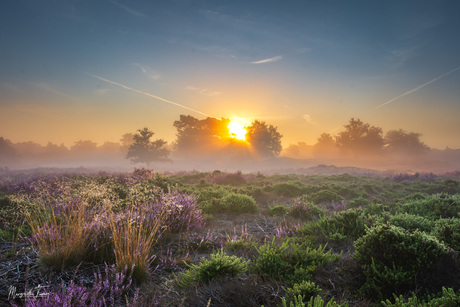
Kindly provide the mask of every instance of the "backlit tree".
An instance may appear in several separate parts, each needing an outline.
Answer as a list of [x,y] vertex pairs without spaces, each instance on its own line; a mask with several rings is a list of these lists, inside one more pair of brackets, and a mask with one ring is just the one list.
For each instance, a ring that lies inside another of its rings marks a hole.
[[146,163],[148,168],[150,167],[150,163],[158,161],[163,162],[168,161],[169,151],[165,146],[166,145],[166,141],[159,139],[152,141],[149,139],[155,134],[146,127],[145,128],[137,130],[138,131],[133,137],[133,142],[129,149],[126,157],[130,159],[132,163]]

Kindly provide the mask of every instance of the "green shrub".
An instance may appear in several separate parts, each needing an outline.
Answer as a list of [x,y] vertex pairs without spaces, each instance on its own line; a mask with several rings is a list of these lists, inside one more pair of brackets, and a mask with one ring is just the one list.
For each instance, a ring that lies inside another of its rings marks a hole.
[[427,300],[423,300],[418,298],[414,295],[406,299],[402,295],[398,296],[394,295],[395,302],[393,303],[388,299],[381,302],[383,307],[417,307],[421,306],[426,307],[440,307],[444,306],[448,307],[453,306],[460,306],[460,295],[455,292],[451,287],[447,289],[443,286],[441,295],[429,296]]
[[334,192],[329,190],[322,190],[310,195],[310,199],[316,204],[321,203],[326,203],[339,202],[344,199],[341,196]]
[[269,215],[272,216],[285,216],[288,212],[288,210],[286,206],[280,205],[279,205],[269,208]]
[[295,298],[297,298],[302,297],[301,301],[310,300],[308,299],[320,293],[322,289],[317,286],[314,282],[310,281],[303,281],[299,283],[295,283],[292,287],[285,289],[286,293],[286,296],[291,300],[295,300]]
[[442,257],[448,254],[449,250],[446,246],[427,234],[419,231],[411,232],[399,227],[388,224],[384,225],[380,224],[373,227],[367,231],[367,234],[355,241],[356,252],[353,254],[353,258],[361,264],[367,280],[362,289],[367,294],[381,298],[388,298],[394,291],[398,294],[407,292],[413,290],[415,285],[415,278],[420,271],[429,268]]
[[460,217],[460,194],[450,195],[444,193],[438,194],[422,199],[411,202],[405,204],[400,206],[400,211],[410,213],[416,215],[420,215],[431,219],[448,218],[456,218]]
[[258,211],[257,205],[255,200],[250,196],[243,194],[229,193],[222,199],[223,205],[225,209],[228,213],[234,214],[249,213],[254,213]]
[[267,190],[279,196],[292,197],[297,197],[302,195],[306,193],[305,184],[302,183],[297,181],[290,181],[286,182],[283,182],[274,184],[270,186],[267,186]]
[[435,225],[433,231],[433,235],[441,241],[448,245],[458,253],[460,253],[460,218],[451,218],[449,219],[441,219],[435,222]]
[[349,202],[348,202],[347,206],[350,208],[360,207],[365,205],[369,204],[369,201],[365,198],[362,196],[358,196],[360,197],[355,198]]
[[372,223],[366,217],[361,210],[353,210],[349,210],[335,213],[332,217],[326,217],[319,220],[315,223],[309,224],[300,231],[311,236],[315,237],[320,241],[326,241],[330,240],[337,241],[341,241],[354,240],[365,234],[366,225]]
[[435,224],[431,221],[421,216],[405,213],[401,214],[392,215],[389,220],[391,224],[411,231],[420,230],[429,233],[432,229]]
[[317,268],[325,263],[329,263],[337,260],[339,256],[331,253],[331,250],[325,251],[326,246],[320,246],[317,248],[313,248],[305,244],[297,244],[288,239],[284,241],[281,245],[276,244],[275,237],[270,243],[266,243],[257,249],[258,253],[258,257],[255,262],[255,271],[263,277],[270,277],[287,282],[289,284],[301,283],[302,281],[309,280],[311,276]]
[[317,206],[311,203],[305,201],[300,198],[296,198],[289,208],[288,210],[288,214],[293,217],[307,220],[311,219],[315,217],[324,215],[324,212]]
[[[340,304],[336,303],[333,298],[329,301],[326,302],[320,295],[315,296],[317,297],[311,297],[307,304],[306,304],[302,301],[302,297],[300,296],[294,298],[294,302],[290,301],[289,307],[348,307],[348,303]],[[288,307],[287,302],[286,304],[286,300],[283,296],[282,302],[282,306],[284,307]]]
[[210,259],[208,260],[203,259],[201,263],[197,265],[192,264],[188,265],[189,269],[184,273],[182,273],[178,276],[174,275],[174,278],[178,286],[183,288],[201,284],[207,284],[211,281],[222,276],[237,276],[245,273],[248,269],[249,261],[243,261],[242,259],[235,256],[229,256],[224,253],[223,248],[221,250],[210,255]]

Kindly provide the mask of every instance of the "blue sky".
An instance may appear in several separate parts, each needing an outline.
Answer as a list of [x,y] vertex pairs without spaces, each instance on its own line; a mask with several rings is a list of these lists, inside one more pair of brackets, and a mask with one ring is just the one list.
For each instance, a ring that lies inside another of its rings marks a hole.
[[49,141],[70,145],[80,139],[90,139],[100,143],[119,140],[122,134],[147,126],[158,136],[172,142],[175,137],[174,121],[183,113],[195,116],[236,117],[249,121],[260,119],[277,126],[283,137],[283,145],[302,141],[312,145],[322,132],[336,133],[354,116],[386,130],[397,129],[423,133],[422,140],[432,147],[460,147],[458,114],[460,110],[460,68],[460,3],[456,1],[134,1],[4,0],[0,13],[0,135],[16,142],[30,140],[45,144]]

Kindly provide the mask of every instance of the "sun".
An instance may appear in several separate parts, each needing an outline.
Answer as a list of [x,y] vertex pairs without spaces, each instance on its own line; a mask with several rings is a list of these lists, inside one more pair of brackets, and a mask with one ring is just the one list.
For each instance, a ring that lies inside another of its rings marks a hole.
[[228,125],[229,132],[231,137],[235,139],[245,141],[246,137],[247,131],[245,128],[243,123],[239,121],[232,120]]

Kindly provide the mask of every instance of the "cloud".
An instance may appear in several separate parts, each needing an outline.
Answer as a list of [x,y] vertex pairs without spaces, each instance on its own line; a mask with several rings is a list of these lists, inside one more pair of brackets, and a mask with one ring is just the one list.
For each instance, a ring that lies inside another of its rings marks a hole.
[[382,107],[383,106],[395,101],[396,100],[400,98],[413,93],[427,85],[428,85],[450,74],[460,69],[460,66],[456,68],[436,78],[424,83],[421,85],[402,94],[380,105],[374,108],[373,110],[375,110]]
[[302,117],[306,122],[312,125],[316,125],[316,122],[312,120],[312,118],[310,114],[303,114]]
[[169,100],[163,98],[147,92],[139,90],[117,82],[89,73],[85,72],[82,72],[85,74],[102,81],[107,83],[112,84],[133,92],[143,95],[165,102],[169,104],[174,105],[193,112],[209,117],[212,117],[220,120],[219,118],[205,113],[195,109],[190,108],[186,106],[173,101]]
[[151,79],[156,80],[160,79],[160,74],[155,72],[148,67],[149,66],[142,65],[138,63],[133,63],[133,65],[139,67],[144,75]]
[[142,13],[138,11],[131,8],[125,6],[121,4],[116,1],[112,0],[109,0],[109,2],[115,5],[129,13],[135,16],[140,17],[144,17],[146,16]]
[[187,86],[186,89],[189,90],[194,91],[202,95],[209,96],[217,96],[221,94],[219,91],[214,91],[206,89],[199,88],[191,86]]
[[284,57],[280,56],[274,56],[276,57],[260,60],[251,62],[251,64],[260,64],[271,63],[279,61]]

